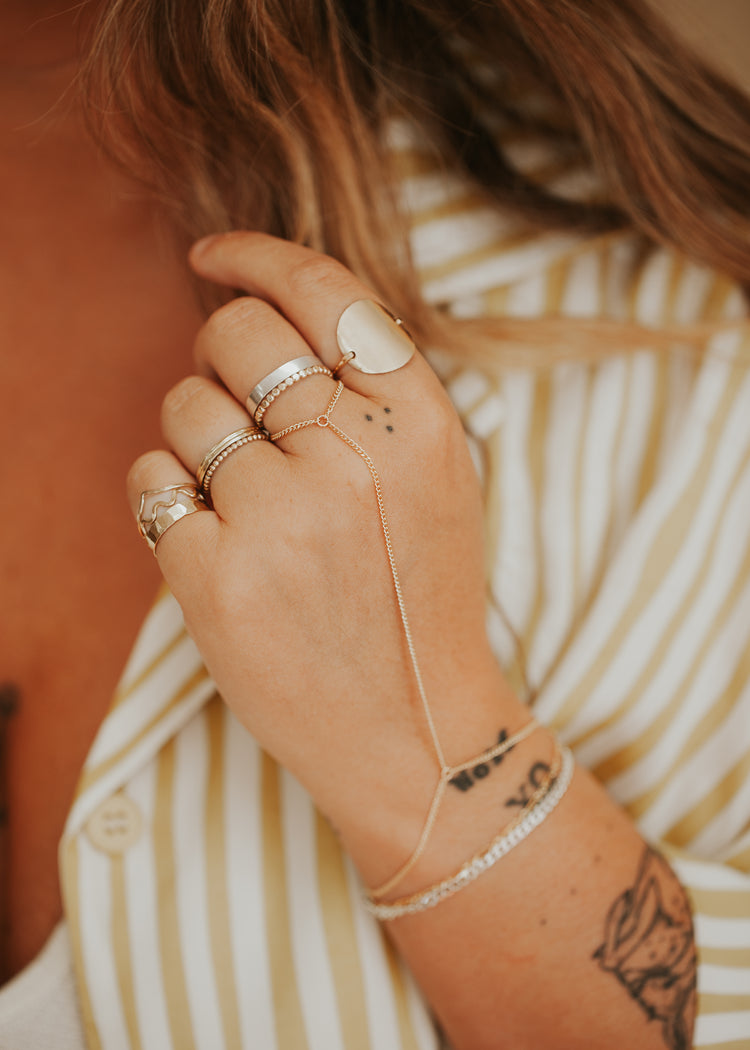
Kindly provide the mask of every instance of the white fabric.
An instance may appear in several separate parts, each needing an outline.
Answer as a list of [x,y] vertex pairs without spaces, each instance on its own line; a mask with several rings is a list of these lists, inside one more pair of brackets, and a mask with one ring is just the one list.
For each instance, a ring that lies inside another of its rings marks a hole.
[[35,960],[0,989],[0,1050],[85,1050],[85,1043],[76,995],[70,943],[65,922],[60,922]]

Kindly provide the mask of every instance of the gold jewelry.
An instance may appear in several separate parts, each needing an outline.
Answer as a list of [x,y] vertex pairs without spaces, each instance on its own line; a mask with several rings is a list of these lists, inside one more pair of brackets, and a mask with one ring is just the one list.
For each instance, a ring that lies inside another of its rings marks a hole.
[[267,440],[267,435],[265,431],[255,426],[240,429],[231,433],[211,448],[204,457],[196,473],[196,477],[200,492],[207,504],[211,507],[210,487],[213,476],[218,466],[234,452],[248,443],[259,440]]
[[331,371],[333,377],[337,379],[339,378],[339,373],[345,366],[351,362],[356,355],[354,351],[349,351],[341,356],[338,362]]
[[382,897],[397,885],[411,870],[423,854],[437,818],[439,808],[450,781],[460,773],[479,764],[488,762],[504,754],[530,735],[538,726],[537,720],[532,717],[520,730],[480,756],[455,766],[446,765],[441,768],[439,778],[418,843],[413,852],[404,865],[382,885],[369,891],[370,898]]
[[395,317],[380,304],[372,300],[361,299],[356,301],[344,310],[338,321],[336,331],[337,344],[343,356],[336,368],[343,368],[346,363],[360,372],[370,374],[381,374],[396,370],[408,363],[416,349],[414,342],[400,319]]
[[[260,425],[267,410],[274,401],[287,389],[301,380],[314,375],[321,374],[331,377],[333,373],[324,365],[320,363],[305,368],[289,376],[272,388],[258,404],[253,414],[256,424]],[[252,402],[249,396],[248,403],[248,408]]]
[[326,368],[317,357],[310,355],[305,355],[283,363],[265,376],[252,388],[246,400],[246,406],[251,416],[255,417],[255,413],[265,397],[278,387],[289,378],[309,368],[318,367]]
[[374,463],[369,455],[359,444],[336,425],[330,417],[345,387],[340,379],[325,411],[319,416],[300,421],[270,435],[270,440],[275,442],[299,430],[314,426],[330,430],[362,458],[369,470],[375,491],[383,536],[402,626],[407,644],[412,670],[440,770],[438,782],[417,846],[405,863],[386,883],[371,892],[372,897],[380,896],[396,886],[413,867],[423,852],[438,815],[438,810],[450,780],[460,772],[500,755],[531,734],[538,724],[533,718],[511,737],[477,757],[455,766],[449,765],[444,756],[422,679],[395,560],[380,478]]
[[421,891],[387,903],[378,902],[371,896],[365,900],[368,910],[380,920],[390,920],[432,908],[467,886],[523,841],[557,806],[568,789],[574,770],[574,760],[569,748],[558,746],[554,763],[542,782],[520,812],[486,848],[474,855],[449,877]]
[[180,519],[194,512],[210,510],[195,484],[185,484],[168,486],[153,490],[147,490],[141,493],[139,507],[136,518],[139,531],[154,553],[158,542],[166,531]]

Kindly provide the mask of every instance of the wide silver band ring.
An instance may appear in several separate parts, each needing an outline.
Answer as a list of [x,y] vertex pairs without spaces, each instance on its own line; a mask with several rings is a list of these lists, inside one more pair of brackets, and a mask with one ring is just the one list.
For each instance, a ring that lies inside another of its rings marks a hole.
[[180,484],[141,492],[139,508],[136,516],[139,532],[154,553],[158,542],[166,531],[180,519],[190,514],[210,509],[194,484]]
[[253,418],[258,407],[267,395],[284,381],[306,369],[321,365],[320,359],[311,355],[305,355],[284,363],[262,378],[252,389],[247,398],[247,407]]
[[333,373],[329,368],[321,363],[313,365],[296,372],[279,383],[267,393],[255,409],[254,418],[256,424],[261,427],[266,412],[274,401],[292,386],[307,378],[320,374],[332,377]]

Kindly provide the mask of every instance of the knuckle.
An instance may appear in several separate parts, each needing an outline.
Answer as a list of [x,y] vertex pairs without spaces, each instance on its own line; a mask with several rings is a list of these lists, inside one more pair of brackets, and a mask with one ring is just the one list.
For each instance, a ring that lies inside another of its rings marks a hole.
[[275,317],[275,312],[269,304],[257,298],[249,296],[243,296],[231,300],[217,309],[207,320],[203,329],[203,337],[211,341],[220,340],[231,336],[239,330],[246,331],[249,327],[254,329],[261,325],[266,325],[270,322],[270,318]]
[[163,398],[162,407],[162,420],[173,417],[181,413],[186,406],[205,395],[207,381],[201,377],[193,375],[183,378],[169,390]]
[[313,254],[292,265],[288,275],[288,286],[293,297],[303,298],[342,290],[351,283],[352,277],[341,264],[326,256]]

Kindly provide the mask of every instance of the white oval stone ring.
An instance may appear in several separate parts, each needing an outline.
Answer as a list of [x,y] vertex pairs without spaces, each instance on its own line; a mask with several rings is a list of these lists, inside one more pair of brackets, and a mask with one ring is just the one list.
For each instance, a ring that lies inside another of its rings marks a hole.
[[342,357],[333,371],[335,376],[347,364],[359,371],[368,374],[381,374],[394,371],[402,367],[410,361],[416,349],[415,343],[401,321],[374,300],[362,299],[354,302],[342,312],[337,325],[336,338]]

